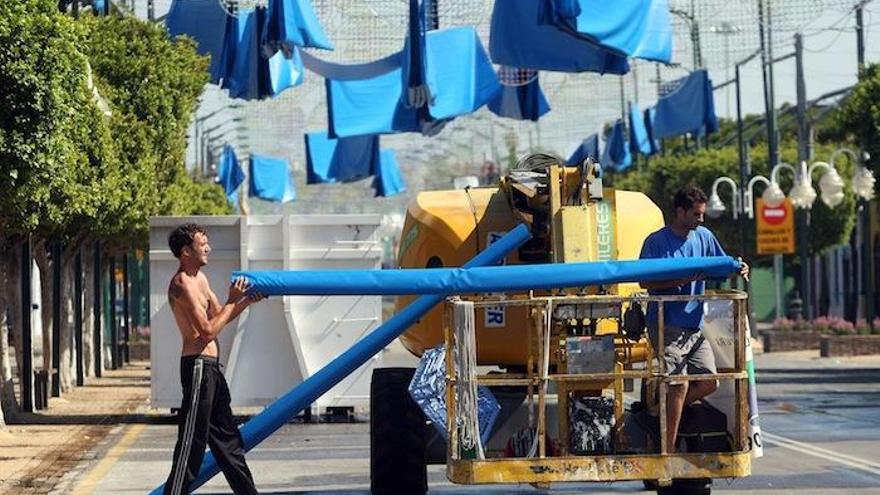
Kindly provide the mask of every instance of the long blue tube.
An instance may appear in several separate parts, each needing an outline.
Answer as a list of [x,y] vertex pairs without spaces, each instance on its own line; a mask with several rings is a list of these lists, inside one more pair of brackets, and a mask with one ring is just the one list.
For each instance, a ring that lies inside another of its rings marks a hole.
[[557,264],[544,264],[423,269],[377,270],[285,271],[234,272],[232,277],[245,276],[253,286],[253,290],[269,295],[359,295],[454,294],[522,291],[532,289],[544,289],[606,285],[617,283],[683,279],[700,273],[708,278],[721,278],[739,270],[741,264],[732,257],[713,257],[675,258]]
[[[391,343],[417,320],[443,300],[444,295],[426,295],[418,298],[400,312],[317,372],[270,405],[262,412],[247,422],[241,429],[245,450],[249,451],[264,440],[347,376]],[[496,264],[502,261],[507,254],[532,238],[527,227],[521,224],[484,250],[463,266],[468,268]],[[213,454],[209,452],[204,458],[199,475],[189,489],[194,490],[205,483],[220,471]],[[152,491],[150,495],[162,495],[164,484]]]

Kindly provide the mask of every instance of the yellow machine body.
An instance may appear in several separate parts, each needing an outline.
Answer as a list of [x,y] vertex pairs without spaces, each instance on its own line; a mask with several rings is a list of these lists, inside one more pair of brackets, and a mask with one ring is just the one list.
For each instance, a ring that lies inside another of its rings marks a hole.
[[[403,268],[448,267],[461,266],[493,241],[520,223],[527,223],[534,239],[507,257],[506,264],[599,261],[637,259],[645,237],[663,226],[663,216],[659,208],[644,193],[600,188],[601,193],[588,194],[589,179],[587,170],[577,167],[562,167],[554,165],[539,173],[530,170],[529,181],[512,176],[503,178],[498,187],[485,187],[420,193],[409,206],[399,248],[398,265]],[[509,366],[524,365],[527,359],[526,342],[528,318],[524,307],[480,309],[476,316],[477,359],[480,364]],[[401,338],[403,345],[417,357],[430,348],[443,344],[443,310],[438,306],[412,326]],[[609,294],[627,295],[639,289],[636,283],[602,288]],[[610,321],[598,324],[599,332],[616,330],[618,323]],[[413,297],[402,297],[397,300],[398,310],[410,303]]]

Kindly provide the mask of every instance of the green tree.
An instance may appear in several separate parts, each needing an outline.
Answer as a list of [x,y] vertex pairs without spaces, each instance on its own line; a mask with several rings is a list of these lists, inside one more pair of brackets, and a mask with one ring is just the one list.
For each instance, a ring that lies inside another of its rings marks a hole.
[[105,234],[143,242],[147,234],[149,217],[155,215],[222,214],[230,211],[221,188],[217,185],[194,181],[185,171],[186,132],[199,96],[208,80],[208,59],[196,54],[194,42],[184,37],[171,41],[163,28],[134,18],[111,17],[86,18],[82,21],[88,32],[87,42],[84,46],[95,72],[98,86],[110,102],[114,114],[111,125],[128,185],[120,193],[121,207],[116,211],[109,211],[101,223]]
[[49,236],[63,233],[71,226],[92,216],[104,203],[96,193],[112,175],[117,165],[107,126],[87,86],[86,57],[76,48],[82,39],[82,30],[69,18],[57,12],[57,4],[49,0],[24,0],[20,2],[3,2],[0,6],[0,88],[5,100],[0,109],[0,179],[4,193],[0,197],[0,221],[5,234],[35,232]]
[[849,96],[835,113],[832,126],[827,130],[828,134],[848,138],[871,155],[867,163],[875,174],[880,174],[880,65],[872,64],[861,71],[859,81]]

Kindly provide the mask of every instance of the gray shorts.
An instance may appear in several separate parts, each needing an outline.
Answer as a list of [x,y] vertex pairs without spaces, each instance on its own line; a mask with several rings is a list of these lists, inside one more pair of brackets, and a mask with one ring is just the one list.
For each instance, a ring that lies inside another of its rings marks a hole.
[[[663,357],[666,365],[666,371],[671,375],[708,374],[717,373],[714,353],[708,341],[704,337],[700,328],[683,328],[665,324]],[[650,325],[648,333],[653,347],[656,349],[658,345],[658,333],[655,325]]]

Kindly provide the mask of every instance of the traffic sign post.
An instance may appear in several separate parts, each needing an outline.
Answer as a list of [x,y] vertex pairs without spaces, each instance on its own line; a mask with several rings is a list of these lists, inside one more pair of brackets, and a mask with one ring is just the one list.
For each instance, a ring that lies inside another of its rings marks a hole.
[[795,254],[795,241],[794,214],[791,202],[788,198],[780,206],[773,207],[765,204],[763,200],[759,198],[755,201],[757,213],[756,218],[756,250],[758,254]]

